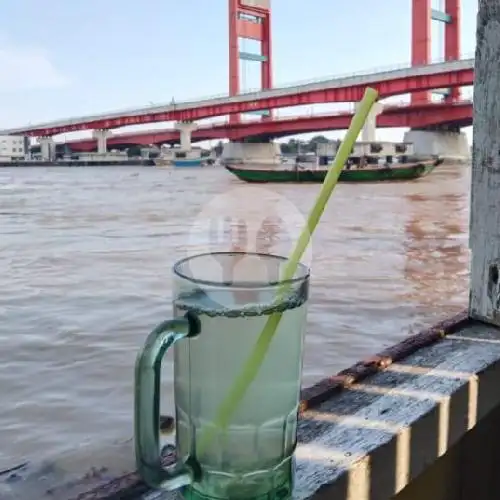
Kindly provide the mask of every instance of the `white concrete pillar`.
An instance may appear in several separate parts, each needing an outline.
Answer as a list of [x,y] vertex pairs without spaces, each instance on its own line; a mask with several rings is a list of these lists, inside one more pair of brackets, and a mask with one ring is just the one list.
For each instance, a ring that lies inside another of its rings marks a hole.
[[[376,142],[376,121],[377,117],[383,110],[383,104],[377,101],[373,106],[368,116],[364,126],[362,130],[362,134],[361,140],[364,142]],[[356,110],[359,106],[359,103],[356,103]]]
[[178,122],[175,124],[175,128],[180,131],[180,149],[183,151],[191,151],[191,138],[192,132],[198,128],[197,124],[193,122]]
[[54,141],[52,136],[40,136],[38,140],[41,150],[41,156],[43,161],[50,161],[53,159]]
[[97,153],[100,154],[105,154],[107,151],[107,139],[111,134],[110,130],[104,129],[98,129],[93,131],[93,136],[97,141]]
[[415,156],[428,156],[437,155],[443,158],[459,162],[466,162],[470,160],[471,153],[466,134],[462,132],[442,130],[408,130],[404,136],[404,142],[413,143]]

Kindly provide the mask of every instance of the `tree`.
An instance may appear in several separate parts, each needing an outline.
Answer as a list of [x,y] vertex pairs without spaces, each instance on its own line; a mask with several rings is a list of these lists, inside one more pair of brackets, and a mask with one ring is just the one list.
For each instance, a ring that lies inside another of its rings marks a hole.
[[330,140],[324,136],[320,135],[316,135],[310,141],[302,141],[292,138],[285,143],[280,144],[282,154],[295,154],[312,152],[316,152],[317,144],[330,142]]

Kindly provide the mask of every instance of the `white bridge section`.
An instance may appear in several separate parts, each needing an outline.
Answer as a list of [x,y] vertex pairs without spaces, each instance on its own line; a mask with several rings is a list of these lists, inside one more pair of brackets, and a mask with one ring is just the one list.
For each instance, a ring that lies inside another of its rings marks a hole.
[[29,132],[34,130],[85,124],[90,122],[127,117],[187,110],[224,104],[250,102],[262,99],[296,95],[313,91],[350,87],[364,84],[371,85],[381,82],[417,76],[428,76],[465,70],[474,69],[474,58],[444,62],[420,66],[408,67],[375,73],[368,72],[354,76],[342,77],[262,91],[245,93],[231,97],[227,96],[215,98],[180,102],[129,109],[107,113],[77,117],[10,129],[1,130],[0,135],[16,134]]

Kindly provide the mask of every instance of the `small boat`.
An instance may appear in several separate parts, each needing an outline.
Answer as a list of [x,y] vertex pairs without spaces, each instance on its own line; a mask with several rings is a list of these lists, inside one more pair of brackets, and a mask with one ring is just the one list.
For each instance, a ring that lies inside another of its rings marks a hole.
[[202,149],[194,149],[187,151],[182,150],[179,148],[162,148],[161,155],[153,160],[155,165],[159,167],[200,167],[206,165],[211,158],[202,155]]
[[203,158],[177,158],[173,159],[169,158],[163,158],[159,157],[154,159],[155,166],[160,167],[199,167],[204,166],[205,162]]
[[[339,178],[339,182],[365,182],[404,181],[417,179],[431,173],[435,168],[444,161],[440,158],[429,160],[423,160],[419,162],[411,163],[397,163],[390,166],[373,167],[365,168],[344,169],[341,173]],[[252,169],[225,165],[225,168],[241,180],[253,183],[263,183],[267,182],[278,183],[322,183],[329,169]]]
[[198,158],[177,158],[172,162],[174,167],[199,167],[203,166],[204,162],[202,158]]

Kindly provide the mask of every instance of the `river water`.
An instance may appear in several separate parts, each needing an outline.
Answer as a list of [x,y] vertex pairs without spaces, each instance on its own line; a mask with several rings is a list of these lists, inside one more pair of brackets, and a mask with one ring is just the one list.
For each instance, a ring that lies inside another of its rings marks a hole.
[[[244,219],[250,213],[252,220],[268,220],[275,208],[289,231],[280,237],[281,227],[267,227],[255,236],[257,250],[285,252],[318,192],[319,185],[274,185],[251,189],[220,168],[166,170],[143,167],[103,168],[38,168],[0,169],[0,469],[26,457],[40,454],[53,456],[90,441],[119,439],[132,434],[132,411],[133,367],[136,353],[150,328],[170,314],[171,285],[170,269],[175,260],[201,248],[200,239],[194,238],[219,201],[218,209]],[[368,185],[339,185],[314,236],[310,258],[312,276],[303,382],[306,386],[396,342],[419,329],[466,307],[468,268],[468,197],[470,168],[458,165],[440,167],[431,175],[416,182]],[[162,408],[173,412],[171,357],[165,361]]]

